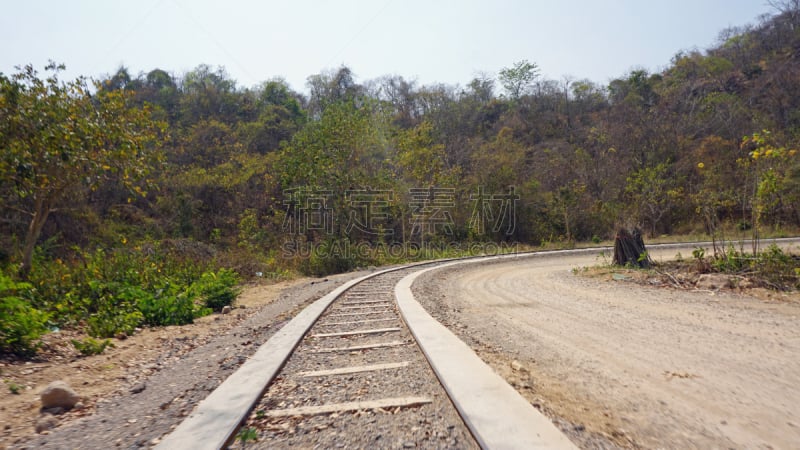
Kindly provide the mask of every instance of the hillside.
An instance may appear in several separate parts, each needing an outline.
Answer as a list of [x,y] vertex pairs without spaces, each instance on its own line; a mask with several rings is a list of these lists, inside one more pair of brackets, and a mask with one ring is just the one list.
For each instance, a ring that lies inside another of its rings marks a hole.
[[[796,152],[800,139],[800,10],[790,6],[756,24],[722,31],[717,46],[706,51],[681,51],[661,74],[634,70],[604,86],[588,80],[540,78],[536,63],[521,60],[501,70],[497,79],[476,78],[466,86],[420,85],[396,75],[360,82],[348,67],[308,77],[308,96],[293,91],[281,80],[270,80],[254,88],[241,88],[220,68],[201,65],[180,78],[159,69],[133,76],[123,67],[99,82],[57,80],[59,68],[55,63],[40,74],[31,66],[0,77],[0,174],[2,291],[6,310],[25,316],[41,311],[30,330],[76,326],[102,338],[133,332],[138,326],[184,323],[232,301],[239,277],[281,278],[296,273],[320,275],[402,260],[507,247],[520,243],[534,246],[611,239],[620,226],[641,226],[648,236],[703,232],[717,239],[728,233],[783,233],[800,228],[800,166]],[[4,344],[29,340],[8,333]]]

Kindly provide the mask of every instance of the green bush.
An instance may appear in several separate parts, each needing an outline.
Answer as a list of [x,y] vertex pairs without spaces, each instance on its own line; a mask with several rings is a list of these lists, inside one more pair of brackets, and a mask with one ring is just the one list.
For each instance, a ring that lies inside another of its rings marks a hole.
[[89,283],[92,293],[92,303],[96,310],[87,320],[88,332],[92,337],[107,338],[116,336],[120,334],[132,335],[136,328],[144,322],[144,316],[138,309],[137,305],[138,301],[153,295],[135,286],[124,285],[119,283],[94,280]]
[[788,254],[784,252],[777,245],[773,244],[759,254],[758,263],[758,269],[765,280],[771,287],[783,290],[788,290],[800,286],[797,269],[798,265],[798,261]]
[[110,339],[105,339],[101,341],[95,339],[91,337],[87,337],[81,341],[73,339],[70,341],[73,345],[82,355],[87,356],[102,354],[106,348],[114,346]]
[[[151,326],[180,325],[190,323],[196,318],[232,304],[239,294],[237,273],[231,270],[208,271],[208,264],[191,257],[192,242],[172,241],[166,243],[144,243],[135,247],[100,249],[89,253],[75,248],[75,258],[69,262],[50,258],[40,252],[29,276],[30,282],[18,295],[21,301],[4,307],[16,310],[28,307],[27,319],[35,318],[43,324],[49,317],[34,314],[44,310],[57,326],[84,328],[92,338],[106,338],[132,334],[136,328],[145,325]],[[19,319],[8,320],[18,328],[28,329],[35,325]]]
[[196,309],[194,301],[194,294],[187,290],[181,290],[176,286],[168,283],[156,291],[155,295],[144,296],[139,299],[137,303],[138,309],[143,315],[145,324],[152,326],[182,325],[192,323],[198,312]]
[[239,280],[239,276],[235,271],[228,269],[221,269],[216,272],[209,271],[202,274],[199,279],[193,284],[191,289],[203,302],[205,306],[215,311],[221,311],[224,306],[232,305],[235,300],[241,291],[237,286]]
[[19,291],[31,290],[31,284],[16,282],[4,274],[0,272],[0,352],[6,352],[24,356],[34,354],[41,344],[39,338],[46,333],[49,315],[32,307],[17,295]]
[[94,337],[103,338],[113,337],[121,334],[132,335],[137,327],[142,323],[143,319],[142,313],[138,311],[115,311],[110,308],[104,308],[88,318],[87,322],[89,334]]

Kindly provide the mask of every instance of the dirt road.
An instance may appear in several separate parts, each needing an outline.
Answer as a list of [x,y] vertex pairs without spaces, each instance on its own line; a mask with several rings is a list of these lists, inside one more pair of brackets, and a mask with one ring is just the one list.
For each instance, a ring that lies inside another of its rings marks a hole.
[[[800,304],[778,299],[769,302],[731,292],[683,291],[587,278],[573,274],[572,268],[597,264],[597,254],[589,256],[554,256],[471,266],[433,274],[419,281],[415,291],[432,313],[456,331],[529,399],[582,431],[608,436],[623,446],[659,448],[800,448]],[[675,256],[676,250],[652,252],[656,258]]]

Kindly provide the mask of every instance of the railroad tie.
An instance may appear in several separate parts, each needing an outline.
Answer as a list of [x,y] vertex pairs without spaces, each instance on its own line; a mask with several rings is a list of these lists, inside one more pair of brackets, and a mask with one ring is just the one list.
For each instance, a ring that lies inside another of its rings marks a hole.
[[311,337],[314,338],[337,337],[347,336],[379,334],[393,332],[400,332],[402,328],[396,327],[389,327],[391,328],[386,328],[363,330],[348,331],[344,332],[324,333],[312,334]]
[[416,397],[404,397],[388,398],[376,400],[339,403],[316,406],[308,406],[267,411],[266,410],[265,417],[274,417],[309,416],[342,412],[363,410],[410,407],[419,406],[432,403],[431,399],[427,397],[414,396]]
[[358,366],[344,367],[340,368],[314,371],[307,371],[299,372],[298,376],[305,378],[321,377],[326,376],[342,375],[387,370],[408,367],[409,363],[408,361],[402,361],[402,362],[378,364],[372,365]]
[[365,350],[386,348],[395,347],[409,344],[407,342],[399,341],[391,341],[389,342],[359,345],[344,347],[323,348],[321,349],[312,350],[313,353],[324,353],[347,352]]

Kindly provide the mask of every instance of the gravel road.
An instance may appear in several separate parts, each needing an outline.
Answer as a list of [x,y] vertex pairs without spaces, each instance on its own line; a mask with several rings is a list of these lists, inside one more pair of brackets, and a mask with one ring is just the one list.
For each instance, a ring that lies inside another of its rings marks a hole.
[[[554,416],[556,423],[571,423],[576,430],[607,437],[623,447],[655,448],[799,448],[800,437],[800,304],[781,301],[766,301],[730,292],[686,291],[642,286],[623,281],[611,282],[574,275],[573,268],[598,264],[597,254],[584,256],[544,256],[516,261],[469,265],[429,274],[418,281],[414,291],[431,313],[455,331],[524,395]],[[675,256],[676,249],[652,252],[656,258]]]

